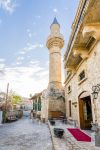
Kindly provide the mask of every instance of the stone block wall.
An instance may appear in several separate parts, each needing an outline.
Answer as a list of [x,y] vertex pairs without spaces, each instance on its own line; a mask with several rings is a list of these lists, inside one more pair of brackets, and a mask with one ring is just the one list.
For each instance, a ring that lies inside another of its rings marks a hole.
[[[79,118],[79,104],[78,97],[83,91],[87,91],[90,94],[91,98],[92,108],[93,120],[95,119],[94,104],[93,105],[92,93],[91,95],[92,91],[92,86],[94,86],[98,84],[100,84],[100,42],[97,42],[95,46],[89,55],[89,58],[85,60],[84,61],[80,66],[76,72],[73,76],[69,81],[68,83],[65,83],[65,92],[66,108],[66,114],[69,118],[69,106],[68,101],[71,100],[73,104],[75,101],[77,104],[77,106],[72,105],[72,116],[71,116],[73,119],[78,121],[78,126],[80,121]],[[80,83],[79,84],[78,77],[82,70],[85,70],[86,72],[86,80],[85,78],[84,82]],[[100,124],[100,94],[99,92],[98,99],[96,100],[97,108],[98,121]],[[72,92],[68,93],[68,88],[69,84],[71,87],[71,91]]]
[[49,106],[48,110],[49,114],[48,117],[51,118],[58,118],[63,115],[65,114],[65,103],[63,99],[55,99],[51,98],[50,100],[49,98]]

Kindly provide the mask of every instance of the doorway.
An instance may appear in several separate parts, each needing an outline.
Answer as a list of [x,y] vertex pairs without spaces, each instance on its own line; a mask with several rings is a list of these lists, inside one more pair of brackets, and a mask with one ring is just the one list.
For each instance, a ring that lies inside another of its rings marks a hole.
[[80,96],[79,101],[79,109],[80,123],[80,128],[83,129],[91,129],[92,115],[92,110],[91,101],[91,97],[89,96],[84,97]]

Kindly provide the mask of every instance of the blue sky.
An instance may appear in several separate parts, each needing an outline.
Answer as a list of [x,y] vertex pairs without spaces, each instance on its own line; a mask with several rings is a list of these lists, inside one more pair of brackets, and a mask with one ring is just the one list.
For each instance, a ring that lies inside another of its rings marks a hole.
[[6,86],[9,81],[10,86],[10,90],[16,91],[19,94],[23,96],[29,96],[30,93],[34,94],[35,92],[39,92],[46,88],[48,84],[48,60],[49,62],[48,50],[45,45],[46,45],[46,40],[50,32],[50,26],[53,21],[53,19],[56,15],[58,21],[60,24],[61,28],[61,32],[64,36],[65,41],[65,45],[62,51],[62,57],[63,57],[69,38],[71,30],[71,26],[75,16],[75,12],[76,12],[78,6],[79,0],[0,0],[0,91],[6,91]]

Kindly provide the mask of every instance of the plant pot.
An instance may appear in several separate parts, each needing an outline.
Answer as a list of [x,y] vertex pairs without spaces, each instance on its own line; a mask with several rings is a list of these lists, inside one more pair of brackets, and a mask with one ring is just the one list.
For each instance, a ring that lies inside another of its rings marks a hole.
[[50,120],[50,124],[53,125],[55,125],[55,121],[54,120]]
[[62,137],[64,133],[64,129],[58,128],[54,128],[54,133],[58,138],[62,138]]

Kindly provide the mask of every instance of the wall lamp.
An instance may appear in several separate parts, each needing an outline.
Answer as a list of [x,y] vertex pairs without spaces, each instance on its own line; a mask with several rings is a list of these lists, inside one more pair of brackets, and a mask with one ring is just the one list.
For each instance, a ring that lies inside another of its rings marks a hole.
[[94,92],[91,93],[93,97],[93,101],[94,100],[98,98],[98,95],[100,91],[100,84],[96,84],[98,85],[92,87],[92,91]]

